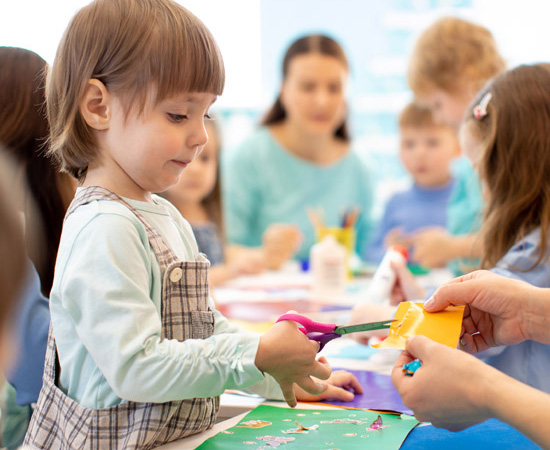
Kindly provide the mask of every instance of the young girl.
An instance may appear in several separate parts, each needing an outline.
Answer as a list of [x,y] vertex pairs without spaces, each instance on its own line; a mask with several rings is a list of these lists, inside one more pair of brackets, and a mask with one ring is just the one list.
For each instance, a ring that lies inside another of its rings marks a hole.
[[346,88],[348,77],[348,63],[344,51],[334,39],[323,35],[308,35],[297,40],[289,47],[283,59],[281,91],[276,101],[265,117],[260,128],[241,145],[228,162],[224,180],[226,199],[228,240],[232,243],[251,246],[261,245],[264,232],[271,224],[283,222],[296,225],[305,238],[296,256],[302,260],[308,259],[310,247],[316,242],[316,231],[308,216],[308,209],[323,208],[326,226],[341,226],[342,214],[347,210],[357,209],[361,211],[356,226],[356,248],[359,254],[368,240],[371,228],[370,213],[372,202],[371,178],[365,165],[353,149],[347,127]]
[[[435,120],[458,130],[459,126],[468,106],[476,94],[489,80],[505,70],[505,63],[489,30],[482,26],[465,20],[453,17],[445,17],[438,20],[421,33],[412,52],[408,69],[408,83],[418,102],[430,107]],[[449,261],[454,260],[451,268],[458,273],[472,264],[471,258],[478,258],[481,254],[480,241],[475,234],[479,229],[483,206],[477,177],[466,158],[458,158],[452,166],[455,183],[449,204],[446,230],[443,228],[427,230],[417,234],[415,241],[414,259],[423,265],[434,267],[445,265]],[[461,263],[459,258],[471,259]]]
[[[268,397],[284,397],[291,406],[296,405],[293,382],[316,395],[325,390],[310,377],[328,378],[330,369],[324,360],[314,360],[319,345],[309,341],[294,323],[279,323],[262,336],[241,333],[216,311],[208,294],[208,263],[199,252],[189,225],[169,202],[151,194],[171,188],[207,142],[203,119],[224,86],[224,68],[219,50],[209,31],[196,17],[171,0],[96,0],[76,14],[62,39],[47,82],[47,108],[51,126],[50,152],[57,157],[63,170],[78,178],[79,187],[65,219],[50,302],[52,326],[47,350],[44,383],[25,442],[37,448],[152,448],[213,426],[223,389],[248,387]],[[340,384],[357,388],[357,381],[346,373]]]
[[[482,268],[492,268],[491,271],[508,277],[521,279],[539,287],[550,288],[550,168],[550,102],[550,64],[538,64],[530,66],[522,66],[498,76],[488,87],[482,90],[467,111],[460,133],[461,143],[465,153],[480,175],[487,204],[480,233],[483,240]],[[499,347],[481,354],[485,361],[516,379],[550,393],[550,345],[527,341],[517,345]],[[404,265],[397,268],[403,298],[409,300],[422,297],[426,294],[416,284]]]
[[293,255],[298,241],[295,237],[297,231],[295,227],[280,224],[272,226],[264,235],[264,247],[253,248],[233,245],[224,247],[223,231],[222,204],[219,172],[220,146],[219,133],[214,121],[206,121],[208,141],[200,155],[191,166],[184,171],[176,185],[161,195],[170,201],[190,223],[200,251],[206,254],[212,266],[210,270],[210,281],[213,286],[218,285],[240,274],[260,273],[265,267],[276,269]]

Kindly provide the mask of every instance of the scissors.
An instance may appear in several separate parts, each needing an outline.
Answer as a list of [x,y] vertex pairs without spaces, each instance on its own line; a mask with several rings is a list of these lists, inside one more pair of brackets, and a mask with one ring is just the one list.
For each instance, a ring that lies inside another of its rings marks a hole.
[[289,313],[281,316],[277,319],[277,322],[288,320],[297,322],[300,326],[300,330],[310,339],[320,343],[319,351],[321,351],[327,342],[340,337],[345,334],[357,332],[389,328],[396,319],[390,320],[346,326],[339,326],[335,324],[329,324],[316,322],[305,316],[298,314]]

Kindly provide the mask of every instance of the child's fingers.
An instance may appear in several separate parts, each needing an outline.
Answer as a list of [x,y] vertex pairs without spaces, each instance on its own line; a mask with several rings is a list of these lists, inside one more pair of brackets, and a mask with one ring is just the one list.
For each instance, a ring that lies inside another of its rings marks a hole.
[[317,395],[321,394],[327,390],[328,386],[326,383],[320,383],[313,380],[310,376],[306,376],[296,381],[296,384],[308,393],[313,395]]
[[326,391],[322,395],[322,399],[329,399],[341,401],[353,401],[354,395],[352,392],[337,386],[329,385]]
[[318,361],[314,361],[312,369],[309,375],[314,376],[322,380],[327,380],[330,376],[332,372],[330,365],[326,362],[321,361],[317,360]]
[[296,406],[297,402],[295,395],[293,384],[292,382],[281,382],[280,385],[285,401],[289,406],[293,408]]

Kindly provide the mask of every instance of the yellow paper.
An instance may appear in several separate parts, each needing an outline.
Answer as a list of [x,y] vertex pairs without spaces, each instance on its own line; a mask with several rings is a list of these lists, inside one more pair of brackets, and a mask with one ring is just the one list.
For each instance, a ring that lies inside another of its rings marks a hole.
[[423,307],[423,303],[407,302],[401,302],[394,317],[395,321],[391,325],[388,337],[379,343],[372,346],[376,348],[392,348],[404,350],[407,338],[417,335],[424,335],[435,341],[454,348],[456,347],[460,336],[464,306],[450,306],[441,312],[433,313],[426,312]]

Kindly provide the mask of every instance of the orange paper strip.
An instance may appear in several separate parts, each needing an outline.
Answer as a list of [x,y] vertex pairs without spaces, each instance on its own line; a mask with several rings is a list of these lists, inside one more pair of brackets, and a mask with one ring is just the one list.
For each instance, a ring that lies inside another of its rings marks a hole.
[[395,322],[393,322],[390,328],[388,337],[379,343],[372,346],[376,348],[392,348],[404,350],[407,339],[412,336],[419,335],[423,335],[428,337],[435,341],[446,345],[455,348],[457,345],[460,335],[464,306],[451,306],[440,312],[434,313],[426,312],[423,307],[423,303],[409,302],[401,302],[394,316]]

